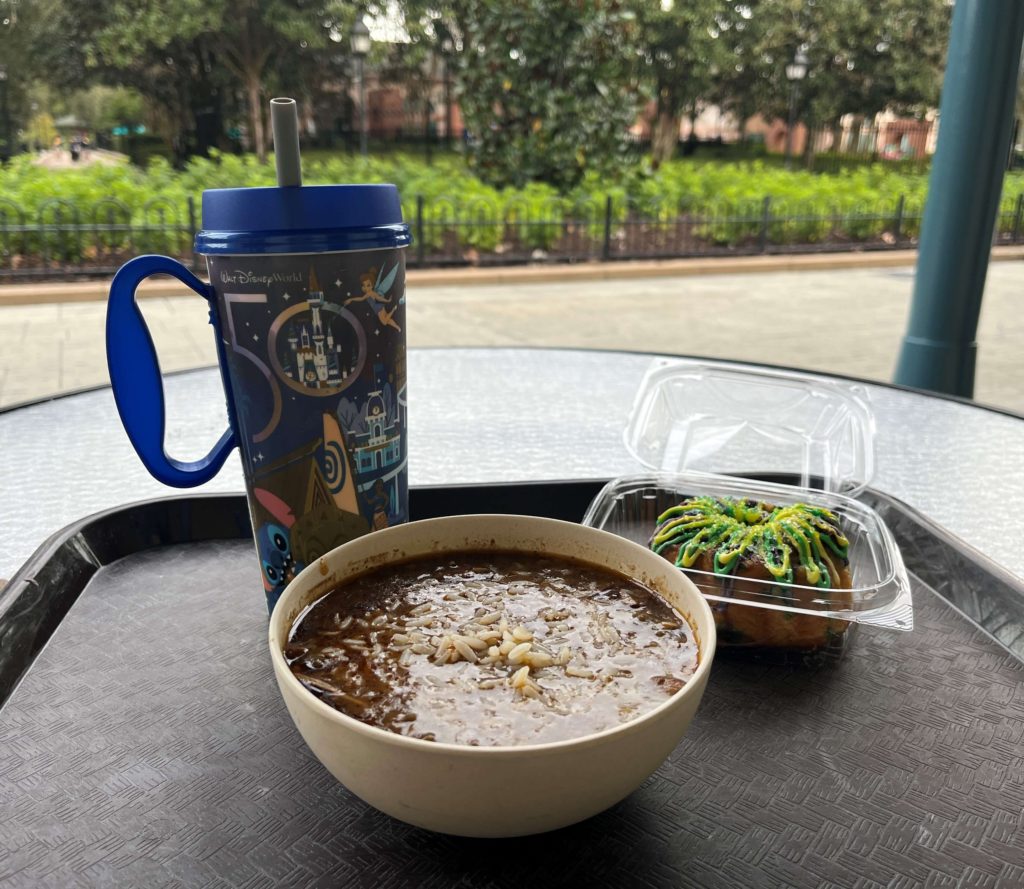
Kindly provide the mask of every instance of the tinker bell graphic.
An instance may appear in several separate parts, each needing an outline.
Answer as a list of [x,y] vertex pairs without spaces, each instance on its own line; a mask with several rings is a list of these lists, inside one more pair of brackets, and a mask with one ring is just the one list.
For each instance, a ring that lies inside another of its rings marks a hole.
[[393,284],[398,270],[398,264],[386,275],[383,270],[373,266],[364,274],[360,278],[363,295],[346,299],[344,305],[352,303],[368,301],[371,307],[377,314],[379,322],[384,326],[389,326],[401,332],[399,325],[394,321],[393,316],[404,301],[404,295],[389,311],[387,306],[391,304],[393,298],[386,295]]

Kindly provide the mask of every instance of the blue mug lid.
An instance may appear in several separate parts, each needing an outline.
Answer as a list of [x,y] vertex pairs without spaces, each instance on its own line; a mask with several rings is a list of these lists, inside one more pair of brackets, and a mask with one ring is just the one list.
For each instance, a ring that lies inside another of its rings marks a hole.
[[408,225],[404,223],[397,188],[391,184],[360,184],[216,189],[204,191],[202,198],[202,228],[195,237],[195,252],[203,254],[286,253],[407,247],[412,241]]

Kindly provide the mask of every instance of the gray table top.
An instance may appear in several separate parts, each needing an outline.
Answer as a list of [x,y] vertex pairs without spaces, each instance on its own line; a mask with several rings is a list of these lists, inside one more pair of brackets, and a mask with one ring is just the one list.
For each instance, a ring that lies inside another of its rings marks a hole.
[[[625,448],[622,433],[640,382],[654,358],[640,354],[536,349],[412,349],[409,360],[410,484],[424,485],[613,477],[643,470]],[[1024,579],[1024,550],[1018,544],[1024,488],[1024,419],[927,395],[865,384],[877,422],[875,488],[901,499],[1019,577]],[[135,501],[180,493],[150,478],[122,431],[110,389],[100,389],[0,413],[0,488],[6,507],[0,514],[0,578],[10,577],[46,537],[82,516]],[[207,369],[168,376],[165,385],[168,407],[168,452],[181,459],[197,459],[213,444],[227,423],[218,371]],[[242,490],[241,466],[234,455],[216,479],[198,490],[211,492]]]

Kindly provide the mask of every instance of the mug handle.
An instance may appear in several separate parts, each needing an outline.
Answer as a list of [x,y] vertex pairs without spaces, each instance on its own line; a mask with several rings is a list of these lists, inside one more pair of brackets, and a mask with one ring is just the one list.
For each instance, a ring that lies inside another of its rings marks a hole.
[[164,448],[166,421],[164,395],[158,359],[151,335],[135,299],[136,287],[148,276],[161,273],[173,276],[204,298],[210,306],[211,322],[219,330],[214,313],[214,291],[176,260],[161,255],[145,255],[130,260],[118,270],[111,284],[106,321],[106,349],[109,373],[117,409],[130,441],[149,472],[164,484],[176,487],[191,487],[205,483],[215,476],[237,443],[231,427],[224,433],[208,455],[197,461],[179,461],[167,455]]

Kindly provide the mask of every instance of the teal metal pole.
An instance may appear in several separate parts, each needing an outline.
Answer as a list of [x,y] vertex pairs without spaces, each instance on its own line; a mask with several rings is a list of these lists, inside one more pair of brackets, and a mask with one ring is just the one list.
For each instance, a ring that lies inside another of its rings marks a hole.
[[933,162],[921,236],[912,306],[895,373],[896,383],[972,398],[977,347],[975,339],[1010,138],[1024,29],[1024,3],[1019,0],[956,0],[940,108],[938,146]]

